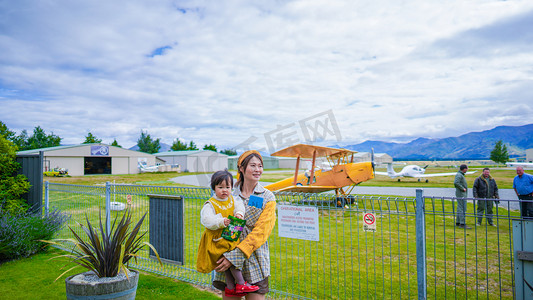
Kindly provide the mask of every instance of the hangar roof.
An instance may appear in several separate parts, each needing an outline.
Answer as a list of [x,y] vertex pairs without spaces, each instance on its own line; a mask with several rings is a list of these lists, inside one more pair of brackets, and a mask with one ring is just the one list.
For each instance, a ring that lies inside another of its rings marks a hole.
[[[66,145],[62,146],[48,147],[44,148],[34,149],[22,151],[18,151],[17,154],[37,154],[41,151],[50,151],[59,150],[77,147],[82,146],[80,145]],[[81,144],[84,145],[88,145],[86,144]]]
[[227,155],[210,150],[184,150],[180,151],[173,151],[163,152],[152,154],[158,157],[173,156],[186,156],[202,154],[207,152],[210,156],[212,155],[227,156]]
[[[45,155],[50,155],[55,156],[59,155],[64,156],[79,156],[76,154],[74,154],[73,150],[68,151],[67,149],[84,148],[89,147],[86,150],[89,154],[92,146],[103,146],[108,147],[112,154],[105,154],[105,156],[110,155],[122,155],[145,156],[152,156],[153,154],[146,153],[142,152],[119,147],[109,145],[100,143],[89,143],[91,144],[67,145],[59,146],[43,148],[20,151],[16,154],[37,154],[41,151],[46,152]],[[83,156],[83,151],[79,154]],[[61,150],[67,150],[66,152]],[[53,151],[53,154],[49,153]]]

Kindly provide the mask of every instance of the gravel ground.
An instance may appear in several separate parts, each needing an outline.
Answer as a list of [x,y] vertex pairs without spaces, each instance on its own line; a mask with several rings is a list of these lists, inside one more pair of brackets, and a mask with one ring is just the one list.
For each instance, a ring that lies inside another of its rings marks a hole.
[[[118,276],[112,277],[104,277],[100,278],[95,274],[92,272],[84,272],[86,273],[79,274],[75,276],[71,279],[72,282],[81,283],[91,283],[95,284],[98,283],[107,282],[120,281],[126,279],[126,275],[122,272],[117,275]],[[132,272],[127,272],[130,273]]]

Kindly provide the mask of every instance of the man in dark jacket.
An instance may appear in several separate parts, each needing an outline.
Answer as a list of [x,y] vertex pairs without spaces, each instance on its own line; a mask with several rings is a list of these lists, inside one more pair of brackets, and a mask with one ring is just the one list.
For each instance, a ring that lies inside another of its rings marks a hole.
[[454,185],[456,189],[455,195],[457,199],[456,222],[456,226],[462,228],[471,229],[465,222],[466,220],[465,215],[466,217],[467,201],[466,199],[467,195],[467,189],[468,189],[466,180],[465,175],[468,169],[467,164],[462,164],[454,179]]
[[475,179],[473,186],[473,196],[478,199],[477,202],[477,208],[478,220],[476,225],[481,225],[482,223],[483,214],[485,213],[487,219],[487,223],[491,226],[495,226],[493,222],[492,216],[493,212],[493,202],[496,200],[488,200],[491,199],[499,199],[497,183],[495,181],[490,175],[490,168],[484,168],[482,173],[479,177]]

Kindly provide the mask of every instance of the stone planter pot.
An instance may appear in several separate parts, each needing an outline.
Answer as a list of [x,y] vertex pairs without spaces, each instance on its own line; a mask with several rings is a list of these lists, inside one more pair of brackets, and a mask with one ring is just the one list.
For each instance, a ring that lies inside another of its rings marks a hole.
[[139,274],[136,270],[131,270],[128,274],[129,279],[122,273],[115,277],[107,278],[97,278],[95,274],[91,271],[71,276],[65,280],[66,286],[66,291],[67,299],[75,300],[90,299],[118,299],[122,300],[129,299],[135,299],[136,291],[138,282]]

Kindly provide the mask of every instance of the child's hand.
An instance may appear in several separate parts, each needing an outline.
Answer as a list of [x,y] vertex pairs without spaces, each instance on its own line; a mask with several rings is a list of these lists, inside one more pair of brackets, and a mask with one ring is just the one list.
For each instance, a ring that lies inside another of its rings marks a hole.
[[235,214],[235,217],[239,219],[243,219],[243,216],[240,214]]
[[228,218],[224,218],[224,225],[227,226],[230,224],[230,220]]

